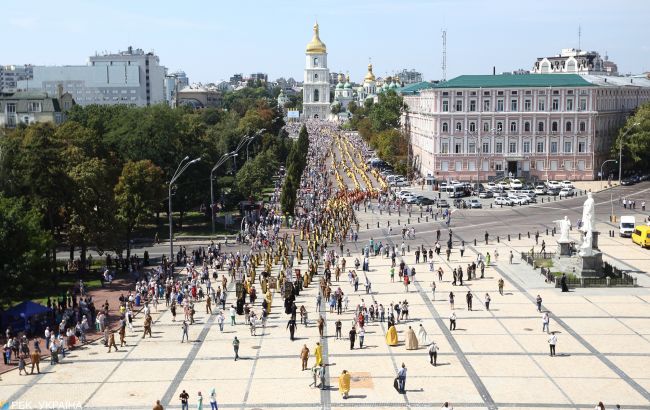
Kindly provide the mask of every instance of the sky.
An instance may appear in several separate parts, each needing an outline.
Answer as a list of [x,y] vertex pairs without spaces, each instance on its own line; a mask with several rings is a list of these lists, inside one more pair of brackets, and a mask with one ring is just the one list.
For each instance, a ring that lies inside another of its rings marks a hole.
[[0,64],[69,65],[85,64],[91,54],[124,50],[129,46],[155,52],[170,71],[184,70],[192,82],[216,82],[237,73],[267,72],[270,79],[293,77],[301,82],[305,63],[304,49],[312,36],[312,25],[318,20],[322,40],[327,44],[329,69],[338,72],[349,72],[354,82],[361,82],[370,58],[377,76],[390,75],[404,68],[420,71],[426,81],[442,78],[442,29],[447,30],[447,79],[464,74],[491,74],[493,65],[500,72],[531,68],[536,58],[555,55],[563,48],[579,47],[578,27],[581,27],[581,49],[606,52],[622,73],[638,73],[650,70],[650,11],[647,0],[544,0],[540,1],[526,0],[338,0],[318,1],[310,0],[184,1],[150,0],[31,0],[27,8],[20,2],[8,2],[2,5]]

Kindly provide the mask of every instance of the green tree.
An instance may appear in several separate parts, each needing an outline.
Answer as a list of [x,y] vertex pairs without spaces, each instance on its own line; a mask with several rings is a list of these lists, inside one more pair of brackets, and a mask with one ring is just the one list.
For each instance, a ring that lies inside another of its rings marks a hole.
[[628,151],[632,161],[622,161],[625,168],[641,168],[645,170],[649,169],[647,159],[650,158],[650,103],[646,103],[639,107],[634,114],[627,119],[626,124],[620,129],[616,142],[612,147],[612,156],[618,159],[619,148],[621,143],[624,150],[624,159]]
[[272,152],[267,151],[256,156],[253,160],[247,161],[244,165],[238,172],[236,176],[236,186],[239,193],[246,197],[259,198],[262,192],[262,189],[272,183],[272,178],[278,168],[278,164]]
[[0,304],[6,305],[13,300],[27,296],[36,290],[48,285],[48,278],[53,279],[54,277],[50,275],[50,261],[46,254],[54,245],[54,241],[50,233],[41,228],[41,217],[38,209],[27,207],[25,199],[0,197],[0,250],[0,274],[4,284],[0,288]]
[[145,221],[153,212],[164,196],[163,179],[163,171],[150,160],[135,161],[130,161],[125,164],[114,191],[117,214],[117,219],[122,225],[126,235],[127,259],[130,255],[130,243],[133,231]]
[[280,199],[281,207],[283,214],[293,215],[296,203],[296,199],[297,191],[298,184],[296,183],[291,175],[287,175],[283,185]]

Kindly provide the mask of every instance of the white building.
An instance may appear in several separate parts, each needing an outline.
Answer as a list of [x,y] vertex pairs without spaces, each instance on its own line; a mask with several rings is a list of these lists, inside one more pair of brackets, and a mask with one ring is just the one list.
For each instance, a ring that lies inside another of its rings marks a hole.
[[511,174],[519,177],[544,180],[552,179],[593,180],[597,176],[603,161],[611,157],[610,150],[620,128],[636,107],[650,100],[650,79],[644,76],[624,77],[566,74],[525,74],[521,75],[465,75],[437,84],[414,95],[403,97],[408,109],[402,114],[401,123],[410,140],[414,167],[423,175],[429,175],[441,180],[452,179],[471,181],[483,181]]
[[33,79],[18,82],[18,88],[25,90],[42,90],[55,95],[58,86],[62,85],[65,92],[69,92],[77,103],[83,106],[93,104],[125,104],[141,106],[147,106],[165,101],[165,83],[166,67],[159,65],[159,57],[150,52],[146,53],[142,50],[129,47],[127,51],[111,54],[97,55],[90,57],[88,65],[68,66],[33,66]]
[[531,73],[536,74],[554,74],[558,73],[565,74],[573,74],[614,75],[618,75],[616,64],[608,60],[607,55],[604,61],[598,52],[594,51],[586,51],[573,48],[561,49],[560,54],[550,57],[539,57],[534,64]]
[[6,65],[4,66],[0,66],[0,93],[13,93],[17,91],[17,85],[19,81],[32,79],[33,73],[33,67],[30,65]]
[[319,27],[317,23],[313,26],[313,37],[306,48],[306,64],[304,72],[303,95],[303,120],[312,119],[328,119],[330,111],[330,94],[329,71],[327,64],[327,52],[326,45],[319,39]]

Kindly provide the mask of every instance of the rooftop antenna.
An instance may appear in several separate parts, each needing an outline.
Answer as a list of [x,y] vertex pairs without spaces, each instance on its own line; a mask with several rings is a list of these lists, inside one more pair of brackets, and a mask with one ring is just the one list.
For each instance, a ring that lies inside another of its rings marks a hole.
[[579,25],[578,30],[578,49],[580,52],[581,48],[581,25]]
[[447,34],[446,29],[443,29],[442,32],[442,82],[446,81],[447,71],[447,53],[446,44]]

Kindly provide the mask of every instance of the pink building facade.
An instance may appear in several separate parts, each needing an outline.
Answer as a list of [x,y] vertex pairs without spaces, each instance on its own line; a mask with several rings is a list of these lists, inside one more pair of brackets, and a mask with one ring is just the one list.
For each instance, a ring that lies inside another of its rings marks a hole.
[[461,76],[422,91],[417,95],[403,97],[408,108],[402,114],[402,126],[410,139],[413,165],[424,176],[434,176],[437,180],[486,181],[502,176],[544,180],[592,180],[597,178],[603,161],[610,158],[611,147],[621,126],[636,107],[650,100],[650,80],[646,77],[614,77],[568,74],[525,74],[525,75]]

